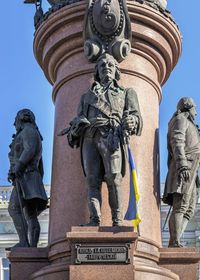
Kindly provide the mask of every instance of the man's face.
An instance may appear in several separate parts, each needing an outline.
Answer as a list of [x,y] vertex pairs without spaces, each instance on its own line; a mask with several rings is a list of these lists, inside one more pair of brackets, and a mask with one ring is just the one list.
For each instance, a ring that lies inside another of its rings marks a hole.
[[104,58],[100,60],[98,64],[98,69],[99,77],[101,82],[107,82],[111,81],[115,79],[115,75],[116,71],[115,61],[109,58]]
[[196,115],[197,115],[196,106],[194,106],[189,110],[190,116],[193,118],[191,119],[195,119]]
[[15,125],[16,131],[19,131],[21,127],[21,123],[19,119],[19,118],[18,114],[15,118],[14,127]]

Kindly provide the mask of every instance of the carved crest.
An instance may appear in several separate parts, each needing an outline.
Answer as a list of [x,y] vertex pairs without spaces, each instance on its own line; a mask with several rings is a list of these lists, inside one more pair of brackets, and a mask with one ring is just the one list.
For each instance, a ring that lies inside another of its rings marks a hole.
[[84,48],[85,54],[91,62],[95,62],[101,54],[105,52],[110,54],[119,62],[125,59],[125,58],[129,53],[131,49],[131,27],[125,0],[90,0],[89,3],[85,19],[84,38],[85,43]]

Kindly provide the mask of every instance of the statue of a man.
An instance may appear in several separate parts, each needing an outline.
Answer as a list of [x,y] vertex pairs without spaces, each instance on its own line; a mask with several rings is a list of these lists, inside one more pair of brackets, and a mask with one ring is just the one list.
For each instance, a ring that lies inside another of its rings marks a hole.
[[[12,218],[19,237],[19,242],[13,247],[37,247],[40,233],[40,225],[37,217],[42,211],[46,209],[47,203],[47,197],[42,180],[43,175],[42,152],[42,137],[35,122],[35,115],[28,109],[23,109],[18,112],[14,124],[16,129],[16,133],[13,138],[10,148],[9,156],[10,164],[10,168],[8,176],[8,180],[13,183],[14,187],[11,196],[8,209],[9,213]],[[29,240],[27,239],[29,234]]]
[[168,139],[168,169],[163,200],[166,204],[172,205],[173,209],[169,221],[169,228],[170,234],[169,247],[182,247],[180,239],[189,221],[194,214],[196,198],[196,190],[198,179],[198,170],[200,162],[200,137],[198,128],[195,124],[194,121],[196,114],[196,106],[192,98],[186,97],[182,97],[178,103],[176,111],[169,123],[168,134],[167,141]]
[[99,226],[101,219],[101,190],[102,182],[106,181],[108,189],[109,199],[109,203],[111,210],[113,226],[121,226],[123,222],[122,203],[122,178],[125,174],[126,146],[128,136],[133,134],[140,135],[142,128],[142,121],[136,92],[131,88],[125,89],[119,86],[117,82],[120,78],[120,72],[116,61],[110,54],[103,54],[97,61],[94,78],[94,82],[90,89],[82,96],[78,111],[78,116],[70,122],[70,127],[62,132],[61,135],[68,133],[68,140],[71,147],[81,145],[81,151],[82,165],[87,182],[88,188],[88,200],[90,215],[90,222],[85,225],[92,226]]
[[157,5],[163,9],[164,11],[166,9],[167,5],[167,0],[146,0],[146,1]]
[[134,0],[136,1],[143,4],[144,3],[145,3],[152,7],[157,9],[159,8],[163,11],[165,11],[167,7],[167,0]]

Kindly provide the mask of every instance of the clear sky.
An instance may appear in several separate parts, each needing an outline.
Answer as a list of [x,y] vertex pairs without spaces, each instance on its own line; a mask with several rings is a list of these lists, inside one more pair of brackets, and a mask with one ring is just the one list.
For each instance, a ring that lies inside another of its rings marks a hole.
[[[1,64],[0,71],[1,99],[0,122],[0,185],[7,185],[7,173],[9,166],[7,154],[9,150],[8,145],[10,144],[12,135],[15,131],[13,125],[14,119],[17,111],[23,108],[29,108],[35,113],[38,126],[44,138],[43,145],[43,153],[45,172],[44,182],[50,184],[52,152],[54,113],[54,106],[52,102],[51,95],[52,86],[46,80],[34,57],[32,48],[34,29],[33,23],[34,9],[34,5],[24,5],[22,0],[9,0],[1,2],[0,32],[1,36],[0,53],[0,60]],[[199,16],[200,4],[199,0],[192,1],[190,5],[180,0],[168,0],[168,8],[171,12],[180,28],[183,36],[183,52],[180,60],[163,89],[163,97],[160,109],[160,145],[161,167],[161,181],[163,182],[165,178],[167,170],[166,165],[166,144],[167,124],[176,108],[177,101],[183,96],[189,96],[193,98],[197,104],[197,110],[199,110],[199,115],[196,120],[200,125],[200,103],[198,83],[200,71],[199,70],[200,56],[199,47],[200,39],[199,32],[200,20]],[[48,6],[47,1],[43,0],[43,7],[46,12]]]
[[200,8],[200,0],[191,1],[187,5],[187,1],[173,0],[168,0],[168,7],[176,21],[181,31],[183,39],[183,49],[181,57],[178,63],[172,73],[169,79],[163,87],[163,98],[160,107],[160,153],[161,163],[160,167],[161,175],[161,182],[164,182],[167,170],[167,157],[166,138],[168,122],[176,109],[176,105],[179,99],[184,96],[189,96],[193,98],[197,105],[198,115],[196,119],[196,123],[200,125],[200,97],[199,93],[200,70],[199,72],[200,54],[199,48],[200,40],[199,32],[200,20],[199,14]]

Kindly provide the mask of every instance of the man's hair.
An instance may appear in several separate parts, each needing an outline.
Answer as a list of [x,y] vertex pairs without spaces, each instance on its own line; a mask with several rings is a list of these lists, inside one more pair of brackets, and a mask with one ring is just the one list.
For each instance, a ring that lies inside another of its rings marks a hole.
[[19,111],[18,112],[16,118],[25,123],[26,122],[33,123],[31,124],[36,124],[35,121],[35,116],[33,112],[31,110],[27,109],[23,109]]
[[98,59],[95,66],[94,80],[100,82],[100,79],[98,69],[98,64],[101,60],[105,58],[106,60],[110,59],[108,60],[113,60],[115,64],[116,71],[115,74],[115,78],[117,81],[120,80],[120,74],[119,65],[118,63],[113,56],[107,53],[103,53]]
[[20,126],[21,128],[19,129],[23,129],[25,123],[31,123],[37,130],[40,136],[41,140],[43,140],[43,138],[36,124],[35,117],[34,113],[29,109],[25,109],[27,108],[23,109],[19,111],[18,112],[16,116],[14,125],[16,124],[16,120],[19,120],[20,122]]
[[182,112],[189,111],[192,107],[196,107],[196,105],[193,99],[189,97],[184,97],[180,99],[177,105],[177,111]]

